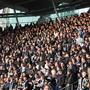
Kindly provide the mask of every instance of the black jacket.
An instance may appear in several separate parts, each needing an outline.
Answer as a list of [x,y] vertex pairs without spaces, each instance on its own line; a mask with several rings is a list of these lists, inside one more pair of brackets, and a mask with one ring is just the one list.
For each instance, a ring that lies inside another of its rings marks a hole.
[[58,75],[57,78],[57,85],[63,87],[65,83],[65,77],[62,73],[62,75]]

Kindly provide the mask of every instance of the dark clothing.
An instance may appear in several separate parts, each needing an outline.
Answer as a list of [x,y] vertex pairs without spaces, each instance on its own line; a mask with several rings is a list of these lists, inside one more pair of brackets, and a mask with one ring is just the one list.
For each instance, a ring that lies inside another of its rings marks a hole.
[[[73,74],[71,74],[66,77],[66,81],[65,81],[66,86],[67,86],[65,90],[72,90],[72,87],[74,87],[71,84],[73,84],[74,83],[74,77],[73,77]],[[68,85],[68,86],[67,85]]]
[[79,71],[76,65],[72,65],[72,69],[73,81],[74,82],[78,81],[78,71]]
[[63,88],[65,85],[65,77],[62,73],[62,75],[58,75],[57,78],[57,86]]
[[9,83],[5,83],[4,86],[3,90],[9,90],[10,84]]
[[30,85],[28,80],[27,79],[24,83],[24,88],[26,88],[26,90],[31,90],[32,88],[32,86]]
[[57,86],[56,82],[56,78],[51,78],[51,86],[53,90],[56,90],[56,86]]

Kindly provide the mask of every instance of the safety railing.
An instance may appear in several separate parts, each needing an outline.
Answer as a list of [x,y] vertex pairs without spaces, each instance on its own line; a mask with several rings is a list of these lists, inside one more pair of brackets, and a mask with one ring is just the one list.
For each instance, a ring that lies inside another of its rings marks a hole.
[[[56,89],[57,90],[77,90],[78,86],[78,81],[75,82],[71,84],[66,85],[65,87]],[[18,89],[18,87],[17,87],[14,89],[12,90],[23,90],[23,87],[20,88],[22,89]],[[3,85],[0,85],[0,90],[3,90]],[[90,88],[88,89],[90,90]],[[34,89],[33,88],[33,90],[34,90]]]
[[[78,81],[75,82],[71,84],[67,85],[64,87],[58,90],[79,90],[78,87]],[[89,90],[90,90],[90,88],[88,89]],[[90,78],[89,79],[90,81]],[[90,87],[90,86],[89,85],[89,87]]]
[[78,85],[78,81],[75,82],[71,84],[68,84],[64,87],[59,90],[77,90]]

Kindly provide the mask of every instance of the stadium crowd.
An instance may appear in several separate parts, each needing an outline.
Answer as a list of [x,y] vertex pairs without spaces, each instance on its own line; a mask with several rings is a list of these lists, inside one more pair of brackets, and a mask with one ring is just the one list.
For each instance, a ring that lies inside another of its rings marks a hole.
[[15,28],[14,30],[12,26],[11,26],[1,33],[0,34],[0,90],[89,90],[90,86],[89,82],[90,78],[90,68],[89,70],[90,64],[90,13],[83,13],[79,16],[77,15],[58,20],[52,21],[52,20],[48,22],[40,24],[36,24],[26,25],[23,27],[20,26]]

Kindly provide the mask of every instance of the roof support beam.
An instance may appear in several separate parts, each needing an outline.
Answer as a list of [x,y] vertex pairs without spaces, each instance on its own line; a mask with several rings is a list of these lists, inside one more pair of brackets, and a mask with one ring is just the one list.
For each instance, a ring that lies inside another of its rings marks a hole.
[[19,27],[19,22],[17,14],[15,9],[13,9],[15,14],[18,27]]
[[28,12],[28,9],[25,8],[21,6],[15,5],[12,4],[7,1],[7,2],[2,1],[4,0],[0,0],[1,5],[4,5],[4,7],[8,7],[13,9],[14,8],[18,10],[19,10],[23,11]]
[[52,4],[56,15],[57,15],[58,19],[59,22],[60,20],[60,18],[58,13],[57,10],[54,0],[52,0]]
[[18,2],[17,1],[16,5],[20,5],[32,2],[36,1],[37,0],[24,0],[26,1]]
[[[69,5],[56,6],[58,12],[68,11],[68,8],[70,10],[75,8],[75,9],[79,8],[83,8],[88,7],[90,6],[90,2],[74,2],[76,3],[67,4]],[[23,13],[17,13],[18,18],[19,17],[23,17],[33,15],[31,16],[35,15],[34,16],[40,15],[43,14],[41,15],[51,13],[56,13],[53,11],[53,7],[49,7],[51,8],[40,9],[42,10],[37,10],[29,12]],[[5,14],[0,14],[1,19],[2,18],[6,18],[8,16]],[[13,13],[8,14],[9,17],[15,17],[15,14]],[[14,8],[15,6],[12,7]],[[17,8],[15,8],[15,9],[16,9]]]

